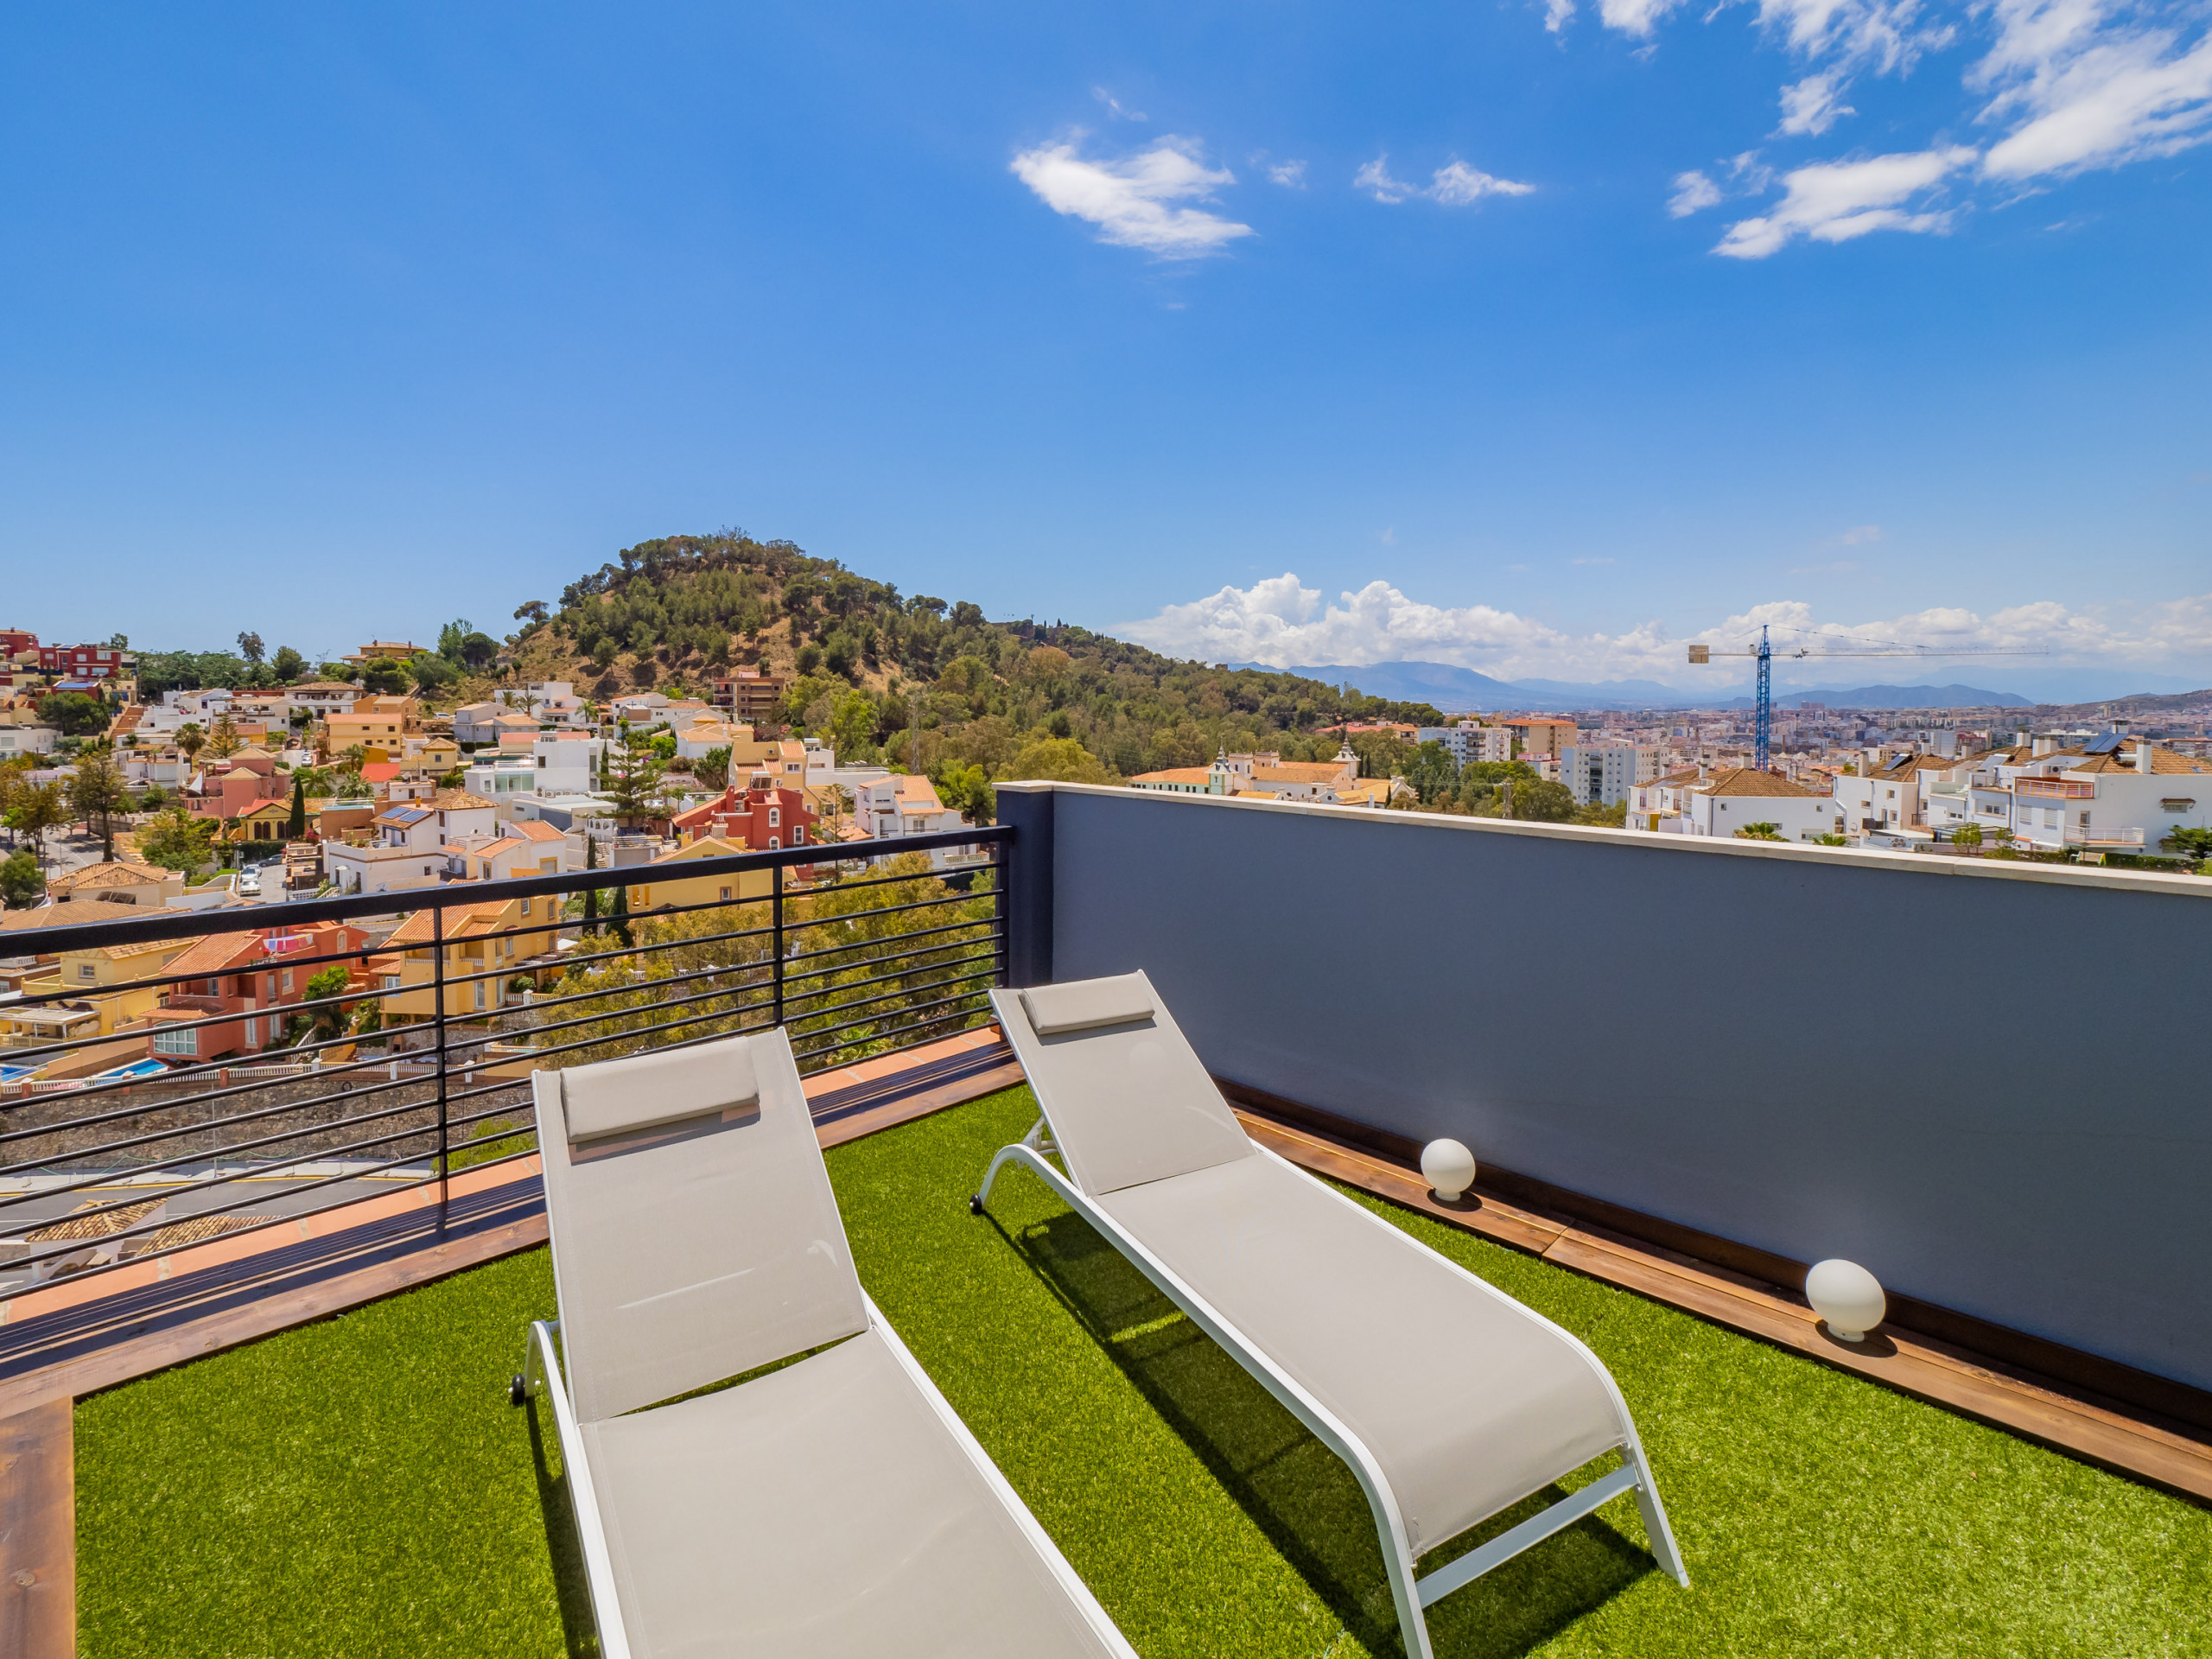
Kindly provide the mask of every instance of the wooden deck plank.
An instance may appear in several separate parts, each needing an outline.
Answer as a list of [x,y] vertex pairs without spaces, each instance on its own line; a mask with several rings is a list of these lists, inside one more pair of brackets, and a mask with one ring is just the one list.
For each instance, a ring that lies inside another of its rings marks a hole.
[[73,1434],[73,1403],[66,1396],[0,1419],[0,1654],[13,1659],[73,1659],[76,1650]]

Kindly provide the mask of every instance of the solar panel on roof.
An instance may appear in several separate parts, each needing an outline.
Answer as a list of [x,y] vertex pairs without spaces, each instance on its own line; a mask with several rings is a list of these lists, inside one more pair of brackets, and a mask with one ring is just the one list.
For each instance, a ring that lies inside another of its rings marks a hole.
[[2119,734],[2108,734],[2094,740],[2085,746],[2085,753],[2091,754],[2103,754],[2115,753],[2126,741]]

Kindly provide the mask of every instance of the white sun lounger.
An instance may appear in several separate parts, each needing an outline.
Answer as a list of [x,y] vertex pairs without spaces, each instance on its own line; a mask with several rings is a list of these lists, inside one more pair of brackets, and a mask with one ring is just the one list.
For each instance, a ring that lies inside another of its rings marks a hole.
[[[1374,1514],[1408,1654],[1430,1659],[1423,1608],[1624,1492],[1634,1491],[1658,1563],[1684,1585],[1688,1581],[1626,1404],[1604,1365],[1572,1335],[1249,1139],[1143,974],[992,993],[993,1003],[1044,1112],[1027,1138],[995,1157],[970,1205],[980,1213],[1002,1167],[1018,1161],[1042,1179],[1351,1467]],[[1415,1576],[1418,1558],[1600,1456],[1617,1452],[1620,1466],[1424,1578]]]
[[[863,1291],[855,1269],[787,1039],[778,1031],[533,1076],[566,1377],[546,1322],[534,1323],[515,1398],[550,1398],[603,1656],[611,1659],[683,1654],[882,1659],[887,1655],[1135,1659],[1132,1649]],[[692,1392],[786,1359],[791,1363],[732,1388]]]

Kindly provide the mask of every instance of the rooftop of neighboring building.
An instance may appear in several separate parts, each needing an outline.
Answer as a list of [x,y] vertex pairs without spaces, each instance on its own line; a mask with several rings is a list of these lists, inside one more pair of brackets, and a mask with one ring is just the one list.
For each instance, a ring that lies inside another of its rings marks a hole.
[[1707,782],[1698,786],[1697,792],[1717,797],[1760,797],[1815,799],[1821,798],[1814,791],[1804,788],[1773,772],[1750,767],[1736,767],[1718,773]]

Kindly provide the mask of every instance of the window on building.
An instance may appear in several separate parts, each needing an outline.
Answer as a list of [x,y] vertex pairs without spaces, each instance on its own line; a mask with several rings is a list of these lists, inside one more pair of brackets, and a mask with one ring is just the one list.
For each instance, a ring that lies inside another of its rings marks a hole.
[[769,840],[769,846],[772,850],[780,849],[780,836],[772,835]]
[[157,1031],[153,1036],[151,1046],[154,1053],[190,1057],[196,1055],[196,1032],[189,1029]]
[[246,1020],[245,1029],[245,1042],[249,1048],[257,1048],[260,1046],[261,1021],[257,1017]]
[[480,981],[474,985],[474,998],[475,1009],[480,1011],[486,1008],[486,985]]
[[403,976],[395,973],[388,973],[382,976],[380,982],[382,988],[386,991],[396,991],[401,988]]
[[780,810],[779,806],[771,806],[769,810],[769,823],[772,828],[780,827]]
[[87,963],[79,965],[79,977],[82,980],[94,980],[97,976],[97,970],[94,964]]

